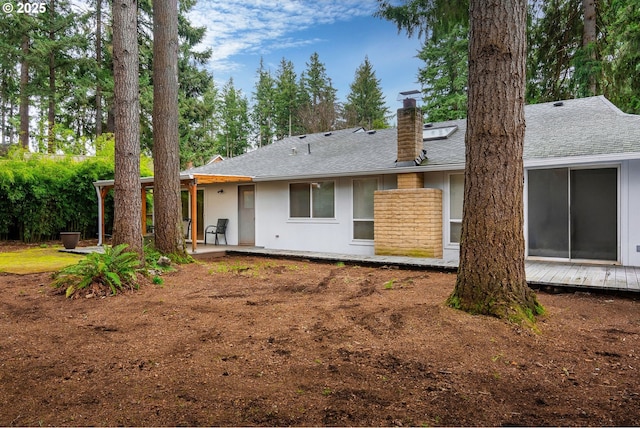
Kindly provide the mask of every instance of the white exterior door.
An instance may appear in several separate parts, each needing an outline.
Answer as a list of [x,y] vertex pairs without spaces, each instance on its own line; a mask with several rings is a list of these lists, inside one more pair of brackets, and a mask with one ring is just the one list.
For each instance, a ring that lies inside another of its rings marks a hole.
[[239,239],[239,245],[255,245],[255,185],[242,185],[238,187],[238,224],[239,229],[238,233]]

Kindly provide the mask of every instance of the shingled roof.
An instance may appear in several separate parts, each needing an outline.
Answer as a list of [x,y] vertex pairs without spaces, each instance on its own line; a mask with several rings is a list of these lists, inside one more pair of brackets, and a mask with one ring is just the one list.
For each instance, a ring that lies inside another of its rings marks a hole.
[[[368,131],[358,128],[286,138],[248,153],[216,163],[191,169],[184,172],[191,174],[222,174],[250,176],[256,181],[303,178],[398,173],[396,172],[459,169],[464,167],[466,119],[432,124],[431,129],[456,125],[458,130],[445,139],[424,141],[424,146],[427,151],[427,158],[420,166],[399,168],[395,166],[397,129]],[[524,159],[526,164],[565,162],[569,159],[584,161],[591,159],[617,159],[640,158],[640,116],[625,114],[602,96],[569,100],[558,103],[547,103],[525,106],[526,125]]]

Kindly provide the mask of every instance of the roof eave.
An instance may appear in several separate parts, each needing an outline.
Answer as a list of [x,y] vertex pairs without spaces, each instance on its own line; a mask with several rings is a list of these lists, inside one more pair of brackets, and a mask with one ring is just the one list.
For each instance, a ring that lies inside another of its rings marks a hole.
[[[214,174],[182,173],[179,176],[181,182],[194,180],[199,184],[225,183],[238,182],[252,182],[254,177],[238,175]],[[100,180],[93,182],[94,186],[98,188],[114,186],[115,180],[111,179],[109,180]],[[141,177],[140,182],[142,186],[152,187],[155,179],[152,175],[151,177]]]

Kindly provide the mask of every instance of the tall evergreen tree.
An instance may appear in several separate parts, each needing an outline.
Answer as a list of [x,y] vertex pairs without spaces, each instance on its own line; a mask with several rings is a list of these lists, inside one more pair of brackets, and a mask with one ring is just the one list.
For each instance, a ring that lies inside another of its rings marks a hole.
[[[20,71],[22,63],[21,59],[24,55],[22,49],[22,44],[26,33],[24,32],[20,21],[24,19],[26,15],[10,14],[5,13],[0,15],[0,125],[0,133],[3,135],[0,144],[10,144],[14,143],[17,133],[12,125],[12,117],[15,113],[15,109],[18,103],[18,98],[20,94]],[[25,75],[28,83],[28,71]],[[24,65],[26,72],[27,65],[25,61]]]
[[275,81],[270,72],[265,69],[263,58],[261,58],[259,68],[257,72],[257,80],[253,96],[254,102],[252,112],[252,118],[254,125],[258,129],[256,138],[258,147],[272,143],[275,135],[275,105],[274,101],[275,91]]
[[291,136],[301,128],[297,125],[296,115],[298,104],[298,95],[297,76],[292,62],[282,58],[276,74],[276,90],[274,98],[275,116],[275,132],[276,138],[281,139],[287,136]]
[[523,184],[524,180],[523,149],[525,128],[524,103],[526,72],[526,0],[499,2],[488,0],[471,0],[470,9],[469,84],[469,104],[465,142],[466,156],[462,232],[460,250],[460,264],[455,288],[448,301],[453,306],[470,312],[490,315],[511,320],[534,322],[533,315],[541,310],[534,293],[527,285],[524,264],[524,243]]
[[603,63],[605,57],[603,53],[606,48],[606,22],[608,2],[604,0],[543,0],[540,8],[532,8],[529,42],[528,75],[527,100],[532,103],[594,95],[602,93],[606,79]]
[[300,97],[304,97],[301,101],[298,107],[298,115],[302,127],[305,133],[314,133],[329,130],[335,128],[336,116],[336,103],[337,99],[336,95],[337,91],[332,85],[331,79],[327,75],[325,65],[320,61],[318,53],[314,52],[307,63],[307,67],[300,79]]
[[220,131],[218,135],[218,141],[219,153],[223,153],[228,157],[233,157],[241,154],[245,152],[249,146],[248,138],[249,134],[248,101],[242,94],[242,92],[234,87],[233,79],[230,79],[222,90],[222,95],[223,101],[221,109],[221,116]]
[[458,24],[467,24],[469,20],[469,0],[404,0],[400,3],[388,0],[378,0],[378,10],[374,15],[396,23],[398,30],[405,31],[410,38],[415,34],[420,38],[424,37],[438,40],[444,35],[450,32],[452,27]]
[[161,253],[186,255],[182,225],[180,182],[179,174],[180,170],[178,118],[178,0],[153,0],[153,79],[154,85],[153,124],[154,186],[154,204],[157,228],[155,230],[155,245]]
[[424,43],[418,57],[426,63],[418,72],[418,79],[422,86],[425,103],[423,109],[431,121],[465,118],[466,111],[467,46],[468,42],[469,0],[405,0],[399,4],[385,0],[378,0],[379,9],[376,15],[396,23],[399,31],[405,30],[409,38],[415,34],[424,38]]
[[354,79],[350,85],[350,89],[345,106],[345,113],[347,126],[362,126],[370,129],[375,128],[384,128],[388,126],[386,118],[389,112],[385,105],[385,100],[380,85],[380,81],[376,76],[374,69],[366,55],[363,63],[356,69]]
[[629,113],[640,114],[640,0],[613,0],[611,4],[610,13],[609,41],[606,56],[612,60],[608,67],[609,85],[606,90],[606,95],[620,108]]
[[424,105],[423,110],[426,114],[428,120],[433,122],[466,118],[467,104],[468,52],[468,26],[461,24],[452,25],[451,30],[438,39],[430,39],[426,41],[417,57],[425,62],[425,66],[418,71],[418,79],[422,87]]
[[29,92],[30,41],[31,39],[26,32],[22,37],[21,44],[20,71],[20,87],[19,122],[19,139],[21,147],[25,150],[29,150],[30,130],[30,120],[29,109],[30,107]]
[[115,129],[114,215],[113,238],[113,245],[128,244],[129,250],[137,252],[142,260],[143,253],[142,242],[142,209],[140,193],[140,151],[138,57],[137,22],[137,0],[115,0],[112,5],[113,27],[113,40]]
[[96,0],[96,10],[95,51],[96,65],[95,63],[96,77],[95,104],[95,136],[98,137],[102,134],[103,130],[102,90],[103,88],[102,77],[99,73],[101,68],[103,55],[102,54],[102,41],[103,37],[102,30],[102,0]]
[[43,36],[35,38],[31,49],[46,61],[39,63],[40,69],[36,71],[37,83],[42,87],[47,88],[42,95],[47,99],[47,128],[46,145],[48,153],[55,153],[58,149],[56,130],[56,118],[60,112],[59,101],[73,92],[74,85],[78,85],[77,81],[71,77],[74,68],[82,59],[79,54],[84,51],[87,39],[85,34],[78,32],[85,17],[73,12],[69,2],[65,0],[50,0],[44,13],[38,15]]

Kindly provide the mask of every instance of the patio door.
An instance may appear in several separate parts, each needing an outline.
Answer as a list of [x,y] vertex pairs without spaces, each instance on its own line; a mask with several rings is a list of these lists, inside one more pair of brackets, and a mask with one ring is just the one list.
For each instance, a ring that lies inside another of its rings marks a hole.
[[582,259],[612,261],[618,261],[618,168],[571,169],[567,168],[528,170],[528,252],[530,256],[553,257],[567,259]]
[[238,188],[238,212],[239,234],[238,245],[247,245],[251,246],[255,245],[255,185],[240,185]]

